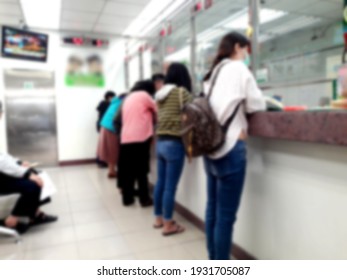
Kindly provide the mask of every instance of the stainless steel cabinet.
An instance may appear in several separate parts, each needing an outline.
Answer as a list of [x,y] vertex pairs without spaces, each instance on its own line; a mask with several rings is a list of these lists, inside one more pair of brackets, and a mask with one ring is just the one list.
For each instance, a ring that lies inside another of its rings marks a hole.
[[45,165],[54,165],[58,164],[57,147],[56,110],[54,82],[54,76],[53,72],[24,70],[8,70],[4,72],[4,77],[6,93],[6,117],[8,144],[9,152],[19,158],[33,162],[39,162]]

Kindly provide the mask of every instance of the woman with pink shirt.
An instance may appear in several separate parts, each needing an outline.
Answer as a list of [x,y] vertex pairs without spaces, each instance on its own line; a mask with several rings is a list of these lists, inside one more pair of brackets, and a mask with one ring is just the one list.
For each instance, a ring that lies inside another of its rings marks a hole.
[[119,164],[119,180],[118,184],[122,191],[123,203],[126,207],[135,203],[135,184],[137,181],[139,201],[143,208],[154,204],[149,194],[148,181],[148,177],[150,161],[150,148],[154,131],[154,125],[156,121],[157,107],[152,97],[155,92],[153,81],[147,80],[138,82],[131,91],[124,101],[121,110],[121,142]]

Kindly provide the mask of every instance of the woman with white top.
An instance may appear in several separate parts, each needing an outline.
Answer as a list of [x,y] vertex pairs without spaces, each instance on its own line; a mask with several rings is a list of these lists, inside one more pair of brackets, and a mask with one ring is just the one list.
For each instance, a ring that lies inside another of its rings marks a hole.
[[253,76],[246,65],[249,60],[248,50],[250,46],[249,40],[239,33],[233,32],[226,35],[221,41],[216,58],[210,71],[205,78],[205,92],[208,92],[210,84],[219,67],[222,67],[216,81],[210,100],[211,106],[216,116],[221,124],[225,123],[241,102],[242,104],[227,131],[225,144],[215,153],[205,157],[205,166],[208,182],[208,199],[206,213],[206,231],[209,256],[210,260],[228,260],[232,243],[233,226],[236,220],[237,211],[239,207],[246,171],[246,151],[247,125],[246,113],[250,113],[265,110],[265,102]]

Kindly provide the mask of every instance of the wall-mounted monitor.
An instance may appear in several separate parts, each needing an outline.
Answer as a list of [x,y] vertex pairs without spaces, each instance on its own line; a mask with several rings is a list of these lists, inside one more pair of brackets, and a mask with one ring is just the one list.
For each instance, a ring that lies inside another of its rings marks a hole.
[[43,62],[47,62],[48,46],[48,35],[33,32],[14,28],[5,26],[2,26],[2,40],[1,53],[3,57],[10,58],[20,59]]

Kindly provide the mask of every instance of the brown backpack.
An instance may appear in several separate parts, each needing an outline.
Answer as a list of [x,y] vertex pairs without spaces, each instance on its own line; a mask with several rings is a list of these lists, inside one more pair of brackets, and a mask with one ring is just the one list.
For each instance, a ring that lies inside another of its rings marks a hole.
[[182,103],[182,131],[181,133],[186,152],[189,158],[201,156],[210,154],[219,150],[225,142],[226,134],[228,129],[236,115],[242,103],[240,102],[232,114],[222,126],[217,119],[210,105],[210,99],[219,74],[221,70],[227,63],[223,63],[218,68],[213,78],[209,92],[207,96],[196,98],[192,102],[185,105]]

